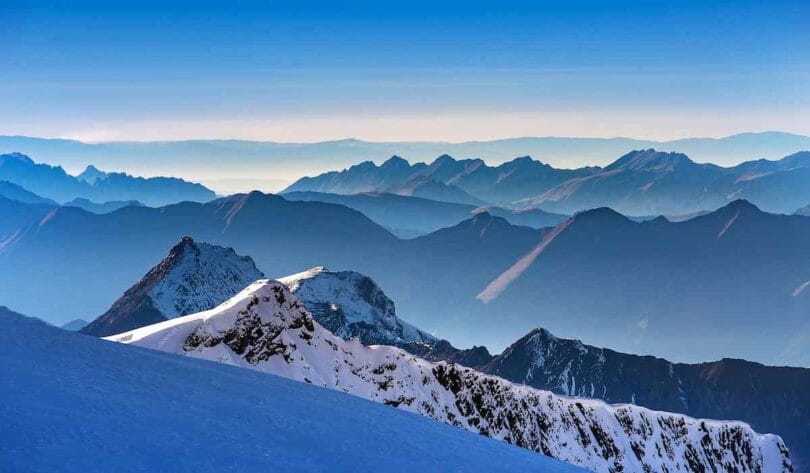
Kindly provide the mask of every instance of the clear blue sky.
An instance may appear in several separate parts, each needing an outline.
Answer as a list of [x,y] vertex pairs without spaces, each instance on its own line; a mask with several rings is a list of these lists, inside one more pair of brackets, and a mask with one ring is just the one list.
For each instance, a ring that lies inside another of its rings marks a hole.
[[738,2],[448,2],[359,3],[325,2],[88,2],[0,1],[0,133],[71,137],[88,140],[217,137],[312,141],[352,136],[375,140],[457,140],[533,135],[662,137],[715,136],[745,131],[779,130],[810,134],[810,7],[807,1]]

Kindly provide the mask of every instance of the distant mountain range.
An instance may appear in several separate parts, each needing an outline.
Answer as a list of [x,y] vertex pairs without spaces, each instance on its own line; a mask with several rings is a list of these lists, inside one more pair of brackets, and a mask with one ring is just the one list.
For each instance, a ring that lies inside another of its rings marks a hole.
[[408,238],[425,234],[444,228],[453,226],[472,217],[474,214],[485,211],[493,215],[503,218],[513,224],[539,228],[554,226],[568,218],[567,215],[550,213],[539,209],[532,209],[521,211],[492,206],[477,207],[473,205],[468,205],[393,194],[366,193],[349,195],[314,192],[287,192],[282,194],[285,199],[295,201],[318,201],[343,205],[361,212],[399,237]]
[[[741,200],[705,216],[677,223],[656,219],[639,224],[605,208],[581,213],[547,230],[513,225],[484,211],[456,225],[416,238],[402,241],[354,209],[321,202],[297,202],[255,192],[201,204],[188,202],[160,208],[128,207],[100,216],[75,208],[27,204],[0,199],[0,301],[55,323],[102,313],[182,236],[235,248],[238,254],[251,255],[260,269],[280,277],[317,265],[358,271],[373,278],[397,301],[399,316],[425,331],[463,346],[484,344],[499,350],[538,324],[560,334],[575,334],[589,343],[635,353],[652,353],[682,362],[733,357],[810,367],[808,311],[810,218],[768,214]],[[48,299],[37,296],[42,275],[47,273],[50,286]]]
[[0,197],[4,197],[8,199],[14,200],[25,203],[53,205],[58,205],[54,200],[47,199],[27,190],[20,186],[11,182],[5,181],[0,181]]
[[69,175],[63,168],[46,164],[36,163],[26,155],[18,153],[0,155],[0,181],[5,181],[15,184],[36,195],[62,203],[82,199],[98,203],[113,201],[127,201],[136,200],[146,205],[157,206],[188,200],[202,202],[214,199],[216,195],[210,190],[201,185],[170,177],[141,178],[122,173],[103,173],[91,165],[79,176]]
[[538,209],[567,214],[606,205],[626,215],[665,215],[691,213],[715,209],[735,199],[745,198],[771,212],[790,213],[810,199],[810,151],[799,152],[776,161],[759,160],[746,162],[730,168],[696,163],[683,154],[662,152],[647,149],[628,153],[604,168],[557,169],[527,157],[516,159],[496,167],[487,166],[481,159],[456,160],[444,154],[430,164],[418,163],[411,165],[395,155],[380,166],[368,161],[345,170],[299,179],[284,192],[313,192],[347,194],[388,192],[405,195],[419,195],[402,189],[410,189],[413,182],[430,182],[445,190],[426,197],[436,200],[455,202],[474,199],[501,204],[520,209]]
[[633,471],[720,471],[782,472],[791,470],[787,447],[778,436],[757,434],[744,423],[702,420],[626,405],[609,405],[597,400],[563,398],[550,393],[517,385],[453,364],[425,362],[391,346],[366,347],[360,343],[342,340],[323,328],[284,284],[269,280],[256,281],[226,303],[210,311],[189,315],[107,338],[112,341],[243,367],[341,391],[425,416],[461,428],[532,450],[596,472]]
[[100,203],[96,203],[84,198],[78,198],[64,203],[63,205],[68,206],[78,207],[93,213],[108,213],[119,209],[120,208],[130,206],[143,206],[143,204],[135,200],[121,201],[109,201]]
[[[375,143],[352,139],[315,143],[282,143],[236,140],[192,140],[184,141],[87,143],[71,140],[8,136],[0,136],[0,152],[18,151],[78,172],[91,163],[103,169],[123,169],[135,175],[180,175],[191,180],[208,182],[221,194],[234,193],[234,185],[241,185],[240,192],[267,188],[258,180],[262,176],[270,176],[265,181],[276,189],[278,179],[292,181],[303,175],[313,175],[350,166],[369,159],[379,164],[388,157],[396,154],[413,162],[430,161],[443,154],[466,158],[484,158],[492,167],[520,156],[531,156],[559,168],[575,168],[590,165],[604,166],[631,150],[654,148],[658,150],[683,152],[700,163],[712,162],[724,166],[733,166],[743,161],[763,158],[773,160],[804,150],[810,150],[810,137],[780,132],[746,133],[720,138],[689,138],[665,142],[624,138],[531,137],[459,143],[427,142],[391,142]],[[228,179],[219,189],[217,180]]]
[[[418,163],[412,165],[398,156],[392,157],[379,166],[367,161],[339,172],[330,172],[314,177],[301,178],[286,189],[284,193],[305,191],[344,194],[377,192],[419,196],[442,201],[481,204],[485,202],[508,203],[534,194],[543,189],[548,189],[575,177],[587,176],[597,172],[600,168],[584,168],[573,170],[557,169],[527,157],[519,158],[496,167],[487,166],[482,159],[456,160],[448,155],[442,155],[430,164]],[[436,192],[431,195],[421,195],[410,191],[415,183],[423,184],[432,183],[433,188],[441,187],[444,192]]]

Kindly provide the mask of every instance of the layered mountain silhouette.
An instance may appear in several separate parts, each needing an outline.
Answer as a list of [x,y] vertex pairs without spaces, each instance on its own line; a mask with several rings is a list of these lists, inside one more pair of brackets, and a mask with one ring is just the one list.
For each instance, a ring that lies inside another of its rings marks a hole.
[[[487,166],[481,159],[456,160],[445,154],[430,164],[420,163],[410,165],[400,157],[393,157],[379,167],[368,161],[345,170],[300,179],[284,192],[307,191],[344,194],[387,192],[408,195],[409,183],[429,180],[482,201],[504,204],[521,209],[541,209],[562,214],[571,214],[596,207],[607,206],[625,215],[678,215],[716,209],[736,199],[744,198],[771,212],[790,213],[810,200],[810,152],[802,151],[775,161],[764,160],[748,161],[733,167],[695,163],[686,154],[645,149],[629,152],[604,168],[557,169],[527,157],[518,158],[496,167]],[[445,197],[438,193],[428,198],[458,202],[462,199]]]
[[104,173],[91,166],[77,177],[71,176],[60,167],[35,162],[27,156],[20,153],[0,154],[0,181],[7,181],[18,185],[40,196],[60,202],[65,202],[80,198],[98,202],[136,200],[144,204],[156,206],[183,201],[209,201],[216,197],[212,191],[199,184],[188,182],[174,177],[158,177],[148,178],[136,177],[121,173]]
[[396,155],[378,166],[368,161],[339,172],[331,172],[314,177],[301,178],[283,192],[296,192],[307,191],[342,194],[352,194],[370,192],[383,192],[429,198],[433,200],[480,205],[484,202],[510,202],[542,191],[573,177],[589,175],[599,168],[584,168],[576,170],[557,169],[527,157],[519,158],[496,167],[487,166],[482,159],[457,160],[447,155],[442,155],[430,164],[418,163],[412,165]]
[[299,201],[318,201],[339,204],[358,210],[398,236],[406,238],[426,234],[439,229],[453,226],[470,218],[475,214],[485,211],[492,215],[503,218],[512,224],[541,228],[553,226],[565,220],[569,216],[546,212],[540,209],[518,210],[511,210],[495,206],[477,207],[473,205],[460,204],[387,193],[337,194],[314,192],[290,192],[282,194],[285,199]]
[[[338,270],[352,269],[373,278],[397,304],[398,315],[423,330],[462,347],[484,344],[498,351],[538,324],[562,335],[575,334],[590,344],[608,346],[630,353],[651,353],[681,362],[733,357],[804,366],[810,365],[804,345],[808,333],[806,316],[810,301],[810,247],[810,218],[769,214],[744,201],[736,201],[712,213],[679,223],[660,218],[638,224],[607,208],[582,212],[555,227],[540,230],[517,226],[484,211],[456,225],[417,238],[401,240],[359,212],[343,206],[319,202],[295,202],[256,192],[200,204],[188,202],[160,208],[128,207],[100,216],[76,208],[43,206],[0,199],[0,234],[5,235],[0,246],[0,301],[56,323],[73,318],[92,318],[104,311],[182,236],[234,248],[238,254],[250,255],[261,268],[278,278],[319,264]],[[43,274],[50,283],[49,298],[38,297]]]
[[68,206],[78,207],[93,213],[108,213],[119,209],[120,208],[130,206],[143,206],[143,204],[135,200],[121,201],[111,201],[99,203],[93,202],[87,199],[81,198],[77,198],[62,204]]
[[599,206],[608,206],[622,213],[631,215],[674,214],[717,208],[734,199],[745,198],[770,211],[788,213],[810,198],[810,152],[797,153],[777,161],[758,160],[745,162],[735,167],[725,168],[710,164],[697,164],[682,153],[666,153],[649,149],[629,153],[593,175],[574,179],[522,201],[518,205],[540,206],[544,209],[568,213]]
[[46,204],[51,205],[57,205],[57,203],[51,199],[47,199],[27,190],[20,186],[11,182],[5,181],[0,181],[0,197],[18,201],[25,203]]

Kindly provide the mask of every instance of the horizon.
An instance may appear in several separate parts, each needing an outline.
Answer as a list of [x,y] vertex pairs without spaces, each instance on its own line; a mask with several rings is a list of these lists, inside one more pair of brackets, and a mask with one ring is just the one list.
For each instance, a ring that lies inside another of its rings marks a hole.
[[[665,144],[688,140],[720,140],[749,135],[787,135],[806,138],[810,138],[810,133],[806,134],[788,131],[768,129],[759,131],[741,131],[729,134],[709,135],[684,135],[668,139],[658,139],[647,137],[624,135],[518,135],[487,139],[445,140],[440,139],[432,140],[372,140],[353,136],[331,139],[318,139],[306,141],[281,141],[266,139],[248,139],[229,137],[221,137],[185,138],[152,140],[148,139],[138,140],[108,140],[94,141],[68,137],[54,136],[40,136],[21,134],[0,134],[0,138],[27,138],[54,141],[71,141],[89,145],[114,144],[143,144],[166,143],[199,142],[217,142],[240,141],[258,143],[289,145],[305,145],[346,142],[354,141],[372,144],[395,144],[399,143],[416,144],[446,144],[450,145],[531,139],[619,140],[627,140],[655,142]],[[485,156],[479,159],[486,160]]]

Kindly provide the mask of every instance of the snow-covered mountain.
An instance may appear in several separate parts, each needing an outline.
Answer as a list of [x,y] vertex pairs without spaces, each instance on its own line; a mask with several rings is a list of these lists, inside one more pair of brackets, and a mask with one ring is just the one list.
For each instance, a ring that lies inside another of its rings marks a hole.
[[573,472],[579,469],[559,461],[352,396],[258,372],[116,344],[62,330],[35,319],[27,318],[0,308],[0,343],[3,359],[0,368],[0,469],[4,472],[200,472],[341,472],[378,471],[382,472],[455,471],[486,473],[497,471]]
[[778,433],[790,445],[793,464],[800,471],[806,465],[810,468],[810,447],[805,440],[810,438],[810,369],[793,367],[769,366],[738,359],[728,359],[696,364],[673,363],[661,358],[623,353],[584,344],[579,340],[559,338],[543,329],[534,329],[479,369],[483,372],[537,388],[565,395],[595,397],[611,403],[631,403],[657,410],[683,413],[695,417],[744,420],[757,430]]
[[453,364],[427,362],[392,346],[365,346],[355,340],[345,341],[322,328],[283,283],[261,279],[213,310],[181,317],[113,336],[109,340],[248,368],[334,389],[419,414],[596,471],[736,471],[779,472],[792,471],[787,449],[779,436],[757,434],[745,423],[693,419],[685,416],[652,411],[632,405],[609,405],[597,400],[567,398],[512,383]]
[[170,251],[165,258],[119,298],[108,311],[101,315],[81,331],[87,335],[104,336],[118,333],[176,317],[213,308],[239,292],[249,283],[265,277],[250,257],[237,255],[233,249],[204,243],[198,243],[189,237],[184,237]]
[[322,267],[316,267],[304,272],[292,275],[278,280],[290,289],[313,316],[318,323],[334,334],[344,339],[357,338],[364,344],[402,345],[409,343],[432,345],[438,342],[437,338],[412,326],[397,317],[394,303],[371,278],[353,271],[331,272]]

